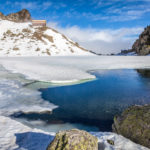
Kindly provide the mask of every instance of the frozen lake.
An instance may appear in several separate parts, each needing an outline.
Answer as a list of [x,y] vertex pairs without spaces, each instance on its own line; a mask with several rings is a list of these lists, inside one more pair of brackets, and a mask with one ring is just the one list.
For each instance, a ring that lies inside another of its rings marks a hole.
[[[83,129],[89,131],[97,131],[92,134],[97,136],[99,141],[104,142],[107,149],[112,149],[107,142],[107,139],[113,139],[116,143],[113,149],[124,149],[130,150],[137,149],[137,150],[146,149],[119,135],[109,132],[96,132],[99,131],[111,131],[111,126],[114,115],[120,113],[124,108],[134,104],[143,104],[150,103],[150,80],[149,76],[150,62],[150,57],[126,56],[105,56],[95,57],[80,56],[76,57],[0,57],[0,126],[1,130],[0,139],[0,149],[4,150],[9,148],[11,149],[19,147],[21,148],[28,147],[34,147],[39,150],[42,143],[46,148],[48,143],[58,130],[62,130],[74,128]],[[144,72],[143,69],[147,69]]]
[[[54,132],[70,128],[76,128],[83,129],[89,131],[111,131],[111,127],[113,120],[114,115],[120,114],[123,110],[129,106],[137,104],[137,105],[141,105],[150,103],[150,70],[138,69],[140,70],[134,69],[124,69],[118,70],[100,70],[92,72],[91,73],[96,76],[97,79],[92,81],[75,85],[64,86],[56,87],[51,87],[39,90],[42,92],[42,98],[49,102],[54,104],[59,107],[53,110],[52,114],[42,114],[42,115],[34,113],[26,115],[20,115],[16,117],[24,118],[24,117],[32,121],[39,121],[39,119],[44,122],[48,127],[48,131]],[[41,129],[42,127],[38,124]]]

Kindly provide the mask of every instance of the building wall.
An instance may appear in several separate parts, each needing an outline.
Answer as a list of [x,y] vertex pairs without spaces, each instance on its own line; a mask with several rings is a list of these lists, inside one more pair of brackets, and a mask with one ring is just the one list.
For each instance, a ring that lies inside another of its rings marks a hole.
[[32,20],[32,25],[35,26],[46,26],[46,20]]

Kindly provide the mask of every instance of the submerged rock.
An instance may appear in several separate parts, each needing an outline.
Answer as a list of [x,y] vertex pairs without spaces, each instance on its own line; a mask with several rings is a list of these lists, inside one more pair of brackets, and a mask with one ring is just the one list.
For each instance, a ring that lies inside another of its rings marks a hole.
[[150,78],[150,69],[137,69],[136,71],[142,76],[146,78]]
[[47,150],[98,150],[98,139],[87,132],[85,131],[74,129],[71,130],[58,132],[56,135],[55,139],[52,142],[48,147]]
[[137,143],[150,148],[150,105],[146,105],[144,106],[134,106],[130,107],[123,112],[120,116],[116,116],[114,119],[114,123],[112,127],[114,132],[115,132],[122,135],[127,138],[128,138]]

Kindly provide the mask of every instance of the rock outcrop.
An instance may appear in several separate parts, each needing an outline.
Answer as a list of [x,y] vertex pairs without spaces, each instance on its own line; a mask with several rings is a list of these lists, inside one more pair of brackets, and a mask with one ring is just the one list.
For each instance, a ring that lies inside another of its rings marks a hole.
[[12,21],[17,22],[27,22],[31,21],[31,15],[28,10],[24,9],[16,13],[12,13],[8,15],[7,16],[3,15],[4,14],[0,12],[0,19]]
[[150,26],[147,26],[144,30],[140,35],[138,39],[135,41],[131,49],[125,50],[123,50],[119,53],[116,55],[137,55],[144,56],[150,54]]
[[0,19],[5,19],[5,15],[1,12],[0,13]]
[[52,142],[48,147],[47,150],[98,150],[98,142],[97,138],[89,134],[88,132],[75,129],[71,129],[73,130],[64,131],[60,131],[62,132],[57,133],[55,138]]
[[114,123],[112,127],[114,132],[115,132],[124,136],[125,137],[130,139],[136,143],[137,143],[150,148],[150,105],[147,105],[143,106],[134,106],[130,107],[123,112],[120,116],[116,116],[114,119]]
[[139,55],[146,55],[150,54],[150,26],[147,26],[139,37],[140,38],[136,40],[132,47],[133,52],[134,51]]

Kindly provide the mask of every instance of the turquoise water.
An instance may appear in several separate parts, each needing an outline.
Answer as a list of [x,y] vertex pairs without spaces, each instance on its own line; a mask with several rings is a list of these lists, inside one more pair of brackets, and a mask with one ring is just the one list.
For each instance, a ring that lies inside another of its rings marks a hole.
[[111,127],[113,120],[114,115],[120,114],[126,107],[137,104],[141,105],[150,103],[150,83],[149,70],[100,70],[91,73],[97,76],[97,80],[93,81],[75,85],[47,88],[48,89],[39,89],[42,93],[42,98],[50,102],[59,106],[57,109],[53,110],[52,114],[29,114],[27,115],[23,114],[17,117],[27,118],[33,120],[40,119],[44,121],[48,124],[63,124],[67,123],[76,124],[80,124],[85,126],[92,127],[84,130],[89,130],[98,131],[96,130],[105,131],[111,131]]

